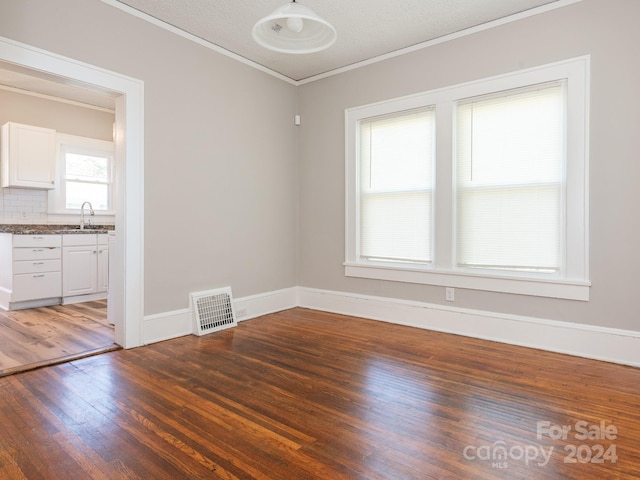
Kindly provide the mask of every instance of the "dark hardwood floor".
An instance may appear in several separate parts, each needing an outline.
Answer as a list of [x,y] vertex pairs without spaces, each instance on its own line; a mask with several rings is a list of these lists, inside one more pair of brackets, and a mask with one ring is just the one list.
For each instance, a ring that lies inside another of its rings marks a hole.
[[241,323],[238,327],[200,337],[188,336],[130,350],[123,350],[0,378],[0,478],[14,479],[357,479],[640,479],[640,369],[310,310],[294,309]]
[[12,311],[0,311],[0,376],[62,362],[120,348],[114,344],[114,329],[107,321],[107,300],[99,300],[88,302]]

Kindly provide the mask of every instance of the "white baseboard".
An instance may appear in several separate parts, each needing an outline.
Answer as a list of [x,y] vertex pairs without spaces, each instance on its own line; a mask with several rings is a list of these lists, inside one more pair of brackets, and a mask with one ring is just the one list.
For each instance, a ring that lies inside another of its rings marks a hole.
[[101,292],[99,293],[89,294],[83,295],[79,295],[66,297],[62,297],[62,302],[61,300],[62,305],[66,305],[70,304],[81,303],[90,301],[107,299],[107,292]]
[[192,333],[192,316],[191,309],[182,309],[179,310],[150,315],[146,315],[143,322],[142,341],[143,345],[145,345],[187,335]]
[[[291,288],[234,299],[233,306],[238,321],[243,321],[271,313],[296,307],[298,303],[296,286]],[[191,334],[193,330],[192,310],[191,308],[145,316],[143,324],[143,344],[149,344]]]
[[640,367],[640,332],[528,317],[457,308],[433,304],[299,287],[298,292],[299,306],[329,312],[361,317],[420,328],[478,338],[622,364]]
[[54,297],[43,299],[22,301],[18,302],[5,302],[4,300],[0,301],[0,309],[7,311],[19,310],[43,307],[57,305],[61,303],[61,297]]
[[238,321],[244,321],[264,315],[296,307],[298,306],[298,287],[294,287],[286,289],[234,299],[234,308],[236,315]]
[[[640,367],[640,332],[513,315],[504,314],[381,297],[299,287],[286,289],[234,299],[234,308],[238,322],[298,306],[323,311],[348,315],[466,336],[628,365]],[[192,334],[192,313],[189,308],[176,311],[145,316],[143,326],[143,343],[147,344]]]

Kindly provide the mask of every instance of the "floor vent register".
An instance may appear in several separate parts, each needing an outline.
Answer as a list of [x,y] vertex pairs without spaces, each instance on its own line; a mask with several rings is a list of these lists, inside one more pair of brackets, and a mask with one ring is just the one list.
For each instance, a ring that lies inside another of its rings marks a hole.
[[191,307],[193,314],[193,334],[199,336],[237,326],[237,321],[233,306],[233,301],[232,292],[230,287],[226,287],[218,289],[207,291],[191,293]]

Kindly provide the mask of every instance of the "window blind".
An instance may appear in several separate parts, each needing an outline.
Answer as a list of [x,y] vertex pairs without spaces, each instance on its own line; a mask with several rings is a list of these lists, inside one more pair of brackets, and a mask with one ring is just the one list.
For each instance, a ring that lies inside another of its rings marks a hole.
[[435,132],[435,113],[432,107],[392,115],[361,120],[360,125],[359,205],[360,235],[360,257],[375,260],[387,260],[426,263],[432,261],[432,217]]
[[564,230],[565,115],[564,82],[554,82],[457,102],[456,160],[457,262],[459,266],[546,272],[558,271],[563,260],[561,254]]

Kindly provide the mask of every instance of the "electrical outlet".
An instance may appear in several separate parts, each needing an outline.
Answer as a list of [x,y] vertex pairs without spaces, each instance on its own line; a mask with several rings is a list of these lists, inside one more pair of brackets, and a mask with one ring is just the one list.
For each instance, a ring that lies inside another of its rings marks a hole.
[[448,301],[452,302],[455,301],[455,289],[451,287],[446,287],[445,290],[445,300]]
[[247,315],[247,310],[246,308],[236,309],[236,316],[239,318],[246,317]]
[[20,215],[22,219],[26,219],[28,218],[28,214],[27,211],[22,211],[21,210]]

